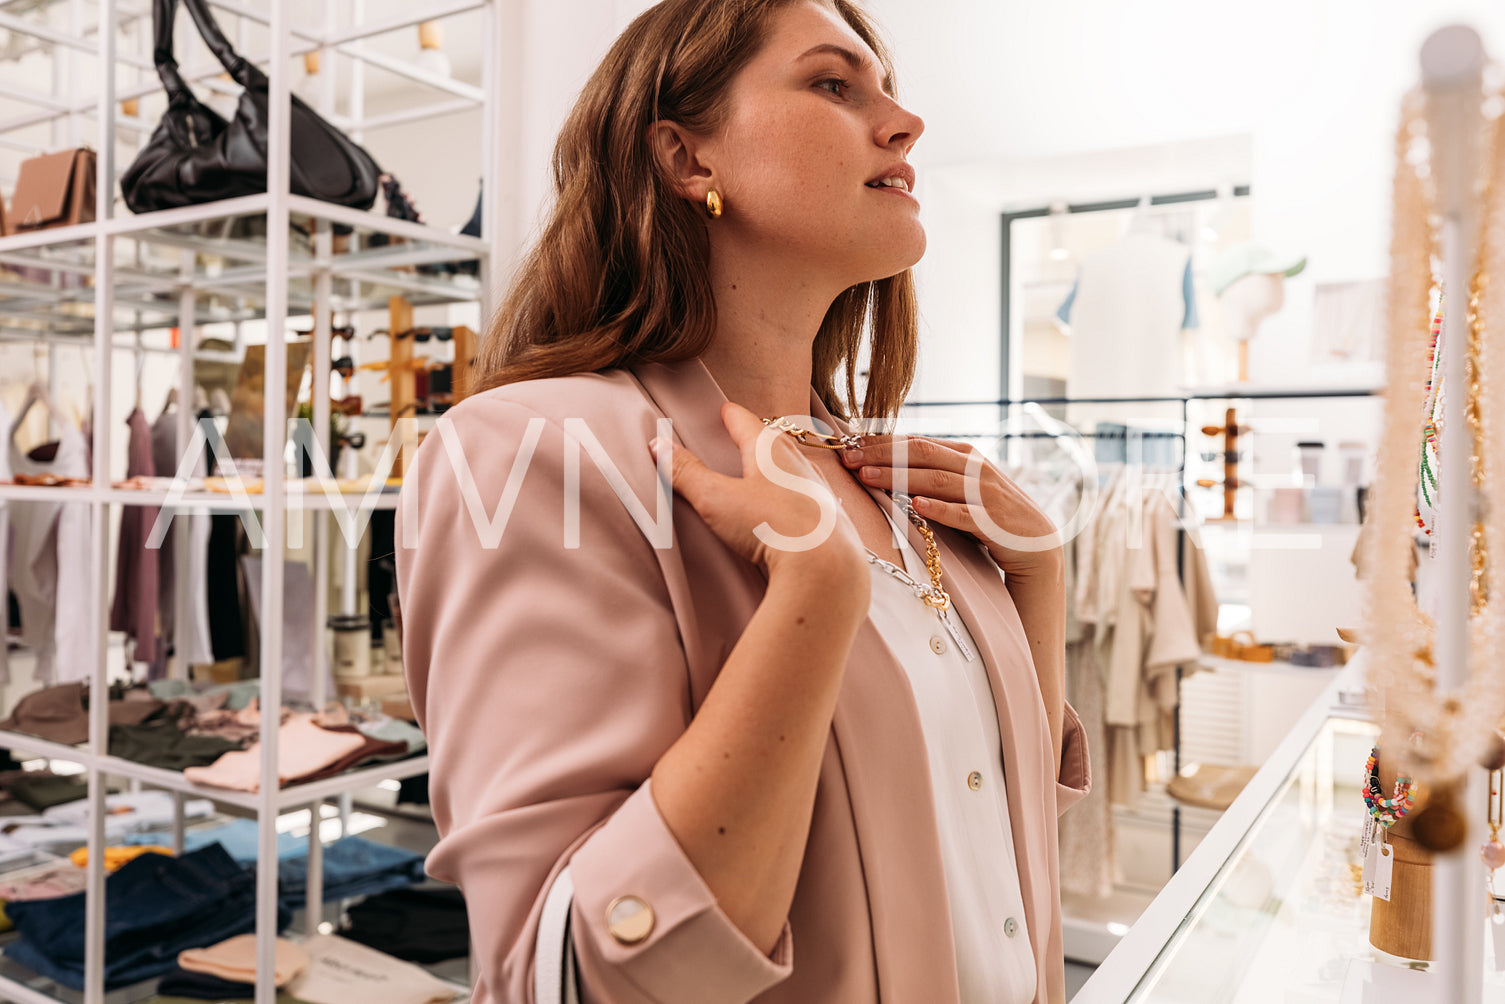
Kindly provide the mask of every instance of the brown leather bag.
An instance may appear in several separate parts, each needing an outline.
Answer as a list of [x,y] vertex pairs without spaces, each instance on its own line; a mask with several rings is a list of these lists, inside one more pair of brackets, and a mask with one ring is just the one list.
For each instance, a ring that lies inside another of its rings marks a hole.
[[96,174],[97,158],[93,149],[77,148],[31,158],[21,163],[14,196],[9,211],[6,233],[17,233],[90,222],[95,219]]

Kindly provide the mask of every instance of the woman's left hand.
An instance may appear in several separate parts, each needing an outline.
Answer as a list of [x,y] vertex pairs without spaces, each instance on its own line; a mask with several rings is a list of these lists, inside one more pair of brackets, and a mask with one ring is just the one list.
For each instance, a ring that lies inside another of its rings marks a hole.
[[841,451],[842,462],[865,484],[911,495],[917,513],[928,520],[972,534],[982,542],[1006,576],[1025,579],[1062,561],[1062,542],[1057,528],[1027,494],[970,444],[913,436],[882,435],[865,437],[860,448]]

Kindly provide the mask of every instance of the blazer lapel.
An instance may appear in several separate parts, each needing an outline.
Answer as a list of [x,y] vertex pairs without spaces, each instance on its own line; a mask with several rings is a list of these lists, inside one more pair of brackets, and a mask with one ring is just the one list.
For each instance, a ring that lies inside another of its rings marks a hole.
[[660,411],[673,422],[673,439],[688,449],[713,470],[731,476],[742,476],[741,454],[720,419],[720,408],[728,399],[702,361],[696,357],[675,363],[642,363],[631,368],[631,372]]

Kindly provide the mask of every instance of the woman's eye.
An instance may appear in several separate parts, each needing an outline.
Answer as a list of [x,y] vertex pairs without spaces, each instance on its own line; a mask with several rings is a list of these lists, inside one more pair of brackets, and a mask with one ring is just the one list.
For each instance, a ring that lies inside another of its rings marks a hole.
[[815,86],[828,89],[833,95],[840,96],[846,92],[849,87],[848,81],[837,78],[829,78],[818,82]]

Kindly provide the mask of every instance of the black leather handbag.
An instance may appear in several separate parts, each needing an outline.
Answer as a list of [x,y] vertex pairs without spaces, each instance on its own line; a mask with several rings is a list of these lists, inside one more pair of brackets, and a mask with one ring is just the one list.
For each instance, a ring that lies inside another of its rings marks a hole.
[[[173,26],[179,0],[153,0],[154,62],[169,99],[169,107],[149,141],[121,179],[125,204],[135,213],[203,203],[266,191],[269,108],[269,81],[264,73],[236,53],[211,15],[205,0],[182,0],[207,45],[243,91],[233,120],[227,121],[195,97],[179,73],[173,50]],[[381,171],[370,155],[294,95],[291,99],[290,189],[293,193],[364,210],[374,203]]]

